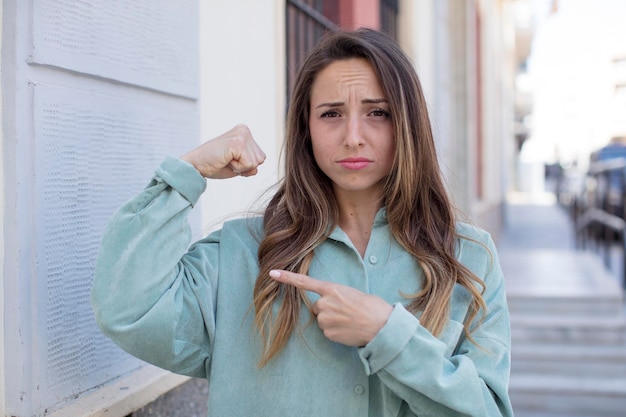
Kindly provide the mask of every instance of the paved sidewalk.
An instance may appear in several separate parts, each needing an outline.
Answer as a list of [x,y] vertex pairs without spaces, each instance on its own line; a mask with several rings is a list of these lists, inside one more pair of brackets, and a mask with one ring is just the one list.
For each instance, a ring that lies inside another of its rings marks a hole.
[[532,198],[520,194],[510,196],[505,211],[505,223],[502,236],[497,239],[497,248],[507,284],[508,295],[518,295],[521,291],[524,295],[549,296],[572,296],[607,295],[619,292],[620,278],[605,267],[599,255],[590,251],[583,251],[575,247],[574,225],[565,210],[556,204],[553,194],[546,193]]
[[189,381],[184,383],[178,387],[160,397],[156,400],[127,417],[206,417],[208,412],[207,402],[208,398],[208,384],[207,380],[194,378]]
[[522,194],[511,194],[506,205],[504,232],[497,243],[499,252],[526,249],[538,250],[542,249],[565,250],[575,249],[575,238],[573,225],[564,209],[557,205],[553,193],[544,193],[533,196]]

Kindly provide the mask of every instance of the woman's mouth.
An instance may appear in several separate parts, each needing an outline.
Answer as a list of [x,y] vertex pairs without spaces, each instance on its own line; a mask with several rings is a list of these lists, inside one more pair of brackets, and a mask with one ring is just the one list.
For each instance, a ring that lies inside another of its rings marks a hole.
[[353,170],[357,170],[365,168],[370,165],[372,161],[366,158],[358,157],[356,158],[345,158],[337,162],[342,166],[347,169]]

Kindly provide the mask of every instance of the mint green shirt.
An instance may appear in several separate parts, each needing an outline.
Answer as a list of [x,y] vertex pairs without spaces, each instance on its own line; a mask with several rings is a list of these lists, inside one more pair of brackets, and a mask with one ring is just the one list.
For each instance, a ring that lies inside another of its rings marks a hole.
[[[470,299],[467,291],[458,285],[453,292],[449,322],[440,337],[434,337],[406,307],[407,300],[401,295],[418,292],[423,274],[415,259],[404,251],[391,235],[383,209],[377,214],[365,256],[361,257],[345,233],[339,227],[316,249],[309,276],[339,283],[380,296],[395,307],[386,324],[369,344],[359,349],[329,341],[303,307],[300,332],[294,332],[286,348],[267,365],[259,370],[260,340],[254,324],[253,289],[258,270],[257,251],[262,232],[262,220],[257,217],[226,222],[221,229],[189,247],[191,233],[187,217],[207,185],[193,166],[172,157],[165,160],[146,189],[119,209],[110,222],[103,238],[92,291],[92,300],[96,319],[103,332],[127,352],[172,372],[209,379],[209,417],[297,416],[336,417],[363,416],[512,416],[507,389],[510,369],[510,330],[503,278],[492,240],[486,232],[465,224],[458,224],[458,233],[468,238],[458,240],[458,259],[486,283],[484,298],[488,307],[486,318],[472,334],[479,347],[466,339],[462,330]],[[319,296],[309,293],[313,302]]]

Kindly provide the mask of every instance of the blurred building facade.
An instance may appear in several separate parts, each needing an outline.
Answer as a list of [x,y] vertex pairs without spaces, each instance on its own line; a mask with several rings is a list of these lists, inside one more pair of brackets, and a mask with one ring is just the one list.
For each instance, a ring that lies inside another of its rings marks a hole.
[[626,47],[624,42],[626,31],[622,18],[626,12],[626,3],[620,0],[600,0],[592,3],[582,0],[537,0],[526,3],[528,27],[533,31],[532,50],[520,72],[520,85],[531,99],[532,111],[520,126],[522,134],[529,140],[521,149],[521,159],[533,160],[541,164],[558,164],[585,172],[588,168],[591,154],[607,144],[614,138],[626,135],[626,87]]
[[[323,31],[305,23],[312,19],[321,25],[353,28],[366,25],[392,33],[414,61],[426,94],[442,167],[455,204],[475,222],[497,235],[502,225],[502,214],[515,144],[514,104],[515,34],[512,0],[341,0],[335,1],[253,0],[153,2],[147,0],[125,3],[100,0],[40,0],[33,2],[6,0],[2,3],[2,99],[1,186],[3,247],[0,256],[3,284],[0,288],[0,323],[3,339],[0,349],[2,370],[0,414],[18,417],[76,415],[126,415],[185,380],[154,368],[124,354],[96,330],[89,303],[90,284],[101,231],[115,208],[145,185],[163,156],[176,155],[241,123],[247,124],[269,157],[258,177],[211,183],[191,222],[198,238],[228,215],[254,208],[257,197],[277,179],[290,76],[298,62],[294,55],[311,46]],[[301,43],[293,45],[297,32]],[[299,17],[303,10],[310,20]]]

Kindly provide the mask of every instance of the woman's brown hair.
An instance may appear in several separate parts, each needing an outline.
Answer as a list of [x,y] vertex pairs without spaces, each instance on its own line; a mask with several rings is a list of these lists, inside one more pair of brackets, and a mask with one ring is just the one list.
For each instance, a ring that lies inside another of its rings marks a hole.
[[[469,324],[485,305],[481,295],[482,281],[456,260],[455,254],[457,237],[455,227],[456,215],[441,176],[426,104],[418,77],[412,64],[393,39],[369,28],[350,32],[344,31],[333,32],[324,37],[304,62],[297,75],[287,119],[285,146],[285,176],[264,212],[264,237],[260,244],[258,255],[260,269],[254,290],[255,321],[264,343],[259,366],[263,366],[282,350],[298,323],[301,306],[311,304],[303,291],[277,282],[269,277],[270,269],[283,269],[306,274],[317,246],[323,242],[338,223],[338,209],[330,180],[319,168],[314,160],[309,129],[309,109],[311,89],[317,73],[334,61],[355,58],[365,59],[373,66],[388,101],[396,142],[393,167],[386,180],[382,200],[393,237],[416,259],[424,273],[423,288],[417,294],[404,295],[410,299],[408,309],[413,312],[422,311],[419,322],[435,335],[441,334],[449,315],[449,302],[455,283],[465,287],[473,297],[465,327],[469,336]],[[279,303],[278,312],[273,311],[274,303]]]

